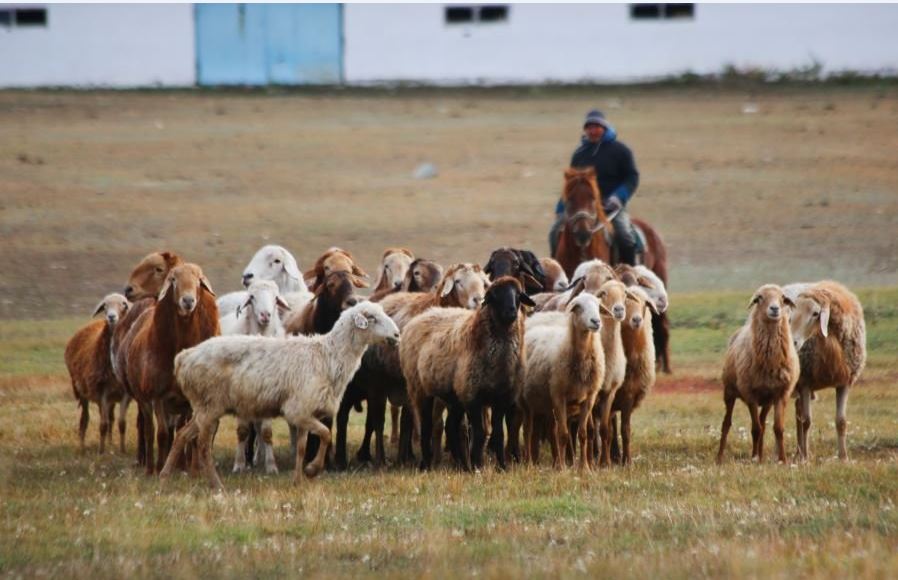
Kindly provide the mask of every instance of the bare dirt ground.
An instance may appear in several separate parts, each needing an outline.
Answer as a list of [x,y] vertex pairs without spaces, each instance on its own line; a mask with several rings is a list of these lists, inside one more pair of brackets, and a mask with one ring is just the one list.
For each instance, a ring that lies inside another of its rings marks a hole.
[[[642,178],[630,211],[653,222],[669,244],[672,291],[755,287],[764,282],[834,277],[852,286],[895,285],[898,276],[898,87],[736,90],[688,89],[595,89],[524,91],[369,92],[339,94],[163,92],[151,93],[0,92],[0,318],[41,318],[87,314],[104,293],[120,288],[134,263],[151,250],[169,248],[202,265],[219,291],[237,288],[243,266],[260,245],[277,242],[290,248],[306,267],[331,244],[348,248],[372,271],[384,247],[402,245],[442,262],[486,260],[491,249],[501,245],[528,247],[547,254],[546,235],[566,164],[577,142],[581,117],[591,106],[603,109],[635,153]],[[423,161],[437,164],[439,176],[417,181],[412,172]]]

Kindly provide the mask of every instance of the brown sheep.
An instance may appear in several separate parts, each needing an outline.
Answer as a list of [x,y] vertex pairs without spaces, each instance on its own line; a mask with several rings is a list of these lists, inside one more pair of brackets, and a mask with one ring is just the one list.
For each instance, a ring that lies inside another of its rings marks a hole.
[[542,267],[546,275],[545,290],[546,293],[557,293],[565,291],[569,284],[569,280],[566,274],[560,264],[552,258],[544,257],[539,260]]
[[[141,314],[149,307],[155,304],[158,295],[171,269],[183,263],[178,255],[168,251],[157,251],[145,256],[132,271],[124,290],[125,297],[132,301],[132,305],[126,314],[116,325],[112,335],[111,348],[112,368],[115,378],[123,387],[124,392],[118,424],[121,441],[121,450],[124,454],[124,437],[126,417],[131,398],[131,389],[127,382],[127,358],[126,351],[120,347],[122,341]],[[144,438],[140,435],[143,431],[143,417],[138,409],[137,426],[138,439],[137,456],[139,465],[145,465],[145,457]]]
[[747,322],[730,339],[723,369],[724,399],[726,410],[721,430],[721,436],[717,462],[722,463],[728,433],[731,425],[733,408],[736,400],[741,399],[748,406],[752,421],[752,459],[763,462],[763,440],[767,414],[774,407],[774,430],[779,461],[785,463],[784,431],[785,405],[798,380],[800,368],[790,329],[787,308],[792,308],[794,304],[777,285],[769,284],[760,287],[754,294],[749,306],[750,312]]
[[[144,418],[142,435],[145,441],[147,474],[162,468],[171,443],[172,415],[189,415],[189,406],[173,379],[173,361],[177,353],[220,333],[218,311],[211,285],[198,265],[186,263],[172,269],[165,281],[156,304],[147,308],[134,324],[122,342],[121,348],[125,349],[127,358],[127,383],[139,405]],[[153,455],[154,413],[158,421],[157,441],[159,449],[158,461],[154,466]]]
[[[655,383],[656,376],[654,343],[653,338],[652,315],[656,310],[655,304],[640,286],[627,288],[627,312],[625,320],[621,327],[621,335],[626,361],[626,370],[624,382],[615,394],[612,405],[612,413],[621,412],[621,421],[622,455],[621,460],[624,465],[630,464],[631,417],[633,412],[641,403]],[[612,436],[612,458],[615,455],[617,432],[615,421]]]
[[805,288],[797,296],[791,322],[791,328],[799,355],[801,371],[797,385],[796,416],[798,439],[798,459],[804,461],[809,459],[808,434],[811,424],[811,399],[815,390],[836,387],[836,426],[838,438],[838,454],[840,459],[847,460],[846,433],[847,424],[846,409],[849,390],[857,381],[866,363],[866,335],[863,309],[857,297],[843,285],[833,281],[823,281]]
[[454,308],[430,310],[408,322],[400,348],[400,363],[408,388],[408,396],[421,437],[422,468],[430,469],[432,457],[432,414],[433,398],[439,397],[449,404],[450,411],[447,432],[453,454],[457,462],[465,468],[469,467],[467,450],[461,448],[460,413],[463,409],[473,430],[470,467],[476,469],[482,468],[486,435],[483,423],[483,406],[492,407],[492,424],[498,468],[505,469],[503,422],[514,406],[523,385],[526,361],[522,307],[533,305],[519,281],[511,277],[502,277],[493,282],[485,294],[484,306],[474,311]]
[[606,320],[601,329],[601,340],[605,358],[605,372],[604,379],[593,409],[592,434],[588,442],[594,446],[588,457],[594,460],[598,456],[600,466],[610,466],[611,405],[616,393],[624,382],[626,370],[626,358],[623,348],[621,327],[626,315],[626,302],[627,298],[626,287],[618,280],[609,280],[602,285],[598,292],[597,296],[604,307],[603,312],[608,312]]
[[349,252],[340,248],[332,247],[320,256],[313,267],[304,273],[304,277],[309,283],[309,290],[313,292],[324,283],[327,275],[333,272],[341,271],[350,272],[353,285],[357,288],[362,288],[370,286],[364,279],[368,277]]
[[[363,357],[362,367],[351,382],[337,418],[336,463],[342,467],[347,465],[346,448],[346,428],[350,406],[364,399],[368,400],[368,415],[366,421],[366,434],[357,457],[363,461],[371,460],[370,445],[371,434],[375,437],[375,465],[382,465],[386,459],[383,438],[386,400],[398,406],[404,406],[407,401],[406,389],[400,365],[398,350],[395,346],[375,345]],[[453,307],[474,308],[479,307],[490,281],[478,264],[455,264],[450,266],[438,287],[427,293],[400,292],[388,295],[381,300],[380,304],[401,330],[416,316],[433,307]],[[412,452],[411,415],[403,412],[405,429],[399,433],[400,440],[399,459],[403,462],[410,461]]]
[[547,293],[539,294],[534,297],[536,302],[542,304],[538,311],[563,311],[573,297],[583,291],[596,295],[601,287],[608,281],[618,279],[617,275],[609,265],[597,258],[580,264],[575,271],[568,290],[559,294],[549,294],[548,299],[544,299]]
[[[74,394],[81,408],[81,416],[79,428],[80,448],[84,452],[86,431],[89,421],[89,402],[97,403],[100,413],[100,429],[99,454],[104,454],[106,439],[111,437],[110,428],[114,418],[114,404],[122,399],[123,389],[112,373],[110,351],[113,329],[129,309],[130,303],[123,295],[115,293],[106,296],[98,305],[93,316],[105,313],[105,320],[93,320],[76,332],[67,343],[64,355],[65,364],[70,375]],[[124,448],[125,431],[120,429],[121,448]]]

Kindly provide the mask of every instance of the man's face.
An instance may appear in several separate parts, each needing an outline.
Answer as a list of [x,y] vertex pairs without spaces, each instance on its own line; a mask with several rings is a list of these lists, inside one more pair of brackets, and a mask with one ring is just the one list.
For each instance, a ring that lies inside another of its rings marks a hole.
[[597,124],[589,124],[584,127],[584,132],[588,140],[592,143],[598,143],[601,139],[605,132],[605,128],[601,125]]

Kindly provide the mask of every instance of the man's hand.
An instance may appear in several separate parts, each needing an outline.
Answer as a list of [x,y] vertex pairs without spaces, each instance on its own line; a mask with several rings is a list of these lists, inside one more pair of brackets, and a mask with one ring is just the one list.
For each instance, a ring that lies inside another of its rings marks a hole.
[[609,214],[619,210],[622,208],[622,204],[619,198],[613,195],[605,200],[603,204],[603,208],[606,214]]

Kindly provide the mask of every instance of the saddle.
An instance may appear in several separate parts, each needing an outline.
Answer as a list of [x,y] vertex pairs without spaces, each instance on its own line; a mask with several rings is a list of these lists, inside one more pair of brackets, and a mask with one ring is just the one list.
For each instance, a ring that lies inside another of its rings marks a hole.
[[[643,230],[637,225],[631,222],[631,228],[636,242],[635,246],[636,264],[642,264],[644,261],[644,255],[648,244],[646,236]],[[606,242],[610,248],[611,258],[611,263],[616,265],[620,263],[619,248],[614,242],[613,236],[607,230],[603,231]]]

